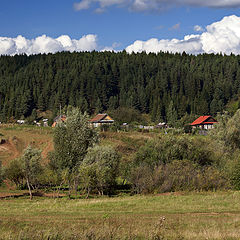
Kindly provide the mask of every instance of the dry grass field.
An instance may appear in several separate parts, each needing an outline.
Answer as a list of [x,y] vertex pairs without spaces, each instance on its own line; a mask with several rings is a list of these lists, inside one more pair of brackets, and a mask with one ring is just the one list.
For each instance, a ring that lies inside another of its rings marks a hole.
[[0,201],[0,239],[177,239],[240,239],[240,192],[217,192],[215,193],[172,193],[154,196],[130,196],[110,198],[81,199],[69,200],[65,198],[57,199],[35,198],[32,202],[26,197],[15,199],[11,198]]
[[42,150],[42,156],[45,160],[49,151],[53,150],[52,135],[52,129],[49,127],[42,127],[28,126],[12,125],[8,125],[0,125],[0,132],[2,136],[0,138],[4,139],[4,143],[0,144],[0,159],[5,166],[9,161],[18,157],[22,154],[24,149],[30,144],[34,147],[36,147]]
[[[44,162],[48,161],[47,160],[47,153],[53,150],[53,142],[52,138],[53,130],[51,127],[41,127],[22,125],[0,125],[0,142],[2,138],[6,141],[0,145],[0,159],[4,166],[13,159],[20,156],[25,148],[29,145],[31,145],[42,150],[42,157]],[[147,139],[152,138],[157,135],[154,133],[150,133],[128,132],[114,133],[116,132],[105,132],[100,134],[101,144],[106,145],[113,145],[123,156],[128,156],[137,151],[139,147],[145,143]]]

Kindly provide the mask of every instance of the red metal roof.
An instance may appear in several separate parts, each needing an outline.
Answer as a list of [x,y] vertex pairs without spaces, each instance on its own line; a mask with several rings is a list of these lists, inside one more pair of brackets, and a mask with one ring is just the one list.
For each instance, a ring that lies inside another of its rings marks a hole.
[[[208,124],[212,124],[218,122],[213,118],[212,118],[213,117],[209,115],[207,116],[201,116],[195,120],[195,121],[191,123],[192,126],[197,125]],[[208,122],[206,121],[210,118],[211,118],[214,120],[216,121],[208,121]]]

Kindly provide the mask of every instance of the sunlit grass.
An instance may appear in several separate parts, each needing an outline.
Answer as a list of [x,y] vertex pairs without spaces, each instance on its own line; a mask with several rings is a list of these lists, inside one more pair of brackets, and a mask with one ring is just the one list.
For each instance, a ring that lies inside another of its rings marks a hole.
[[184,193],[154,196],[134,196],[109,198],[85,199],[67,200],[69,199],[57,199],[35,198],[32,202],[26,197],[15,199],[0,200],[0,235],[5,238],[24,236],[28,239],[30,232],[33,236],[41,235],[40,239],[47,239],[47,236],[54,236],[58,235],[59,239],[71,239],[72,233],[82,239],[90,239],[86,236],[92,233],[93,239],[108,239],[112,233],[115,239],[154,239],[154,236],[163,236],[167,239],[240,239],[240,192],[218,192],[216,193]]

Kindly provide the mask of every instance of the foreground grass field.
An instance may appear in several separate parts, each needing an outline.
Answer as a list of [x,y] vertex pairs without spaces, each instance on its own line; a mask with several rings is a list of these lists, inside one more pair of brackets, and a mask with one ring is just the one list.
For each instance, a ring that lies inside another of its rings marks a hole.
[[130,196],[110,198],[82,199],[69,200],[64,198],[60,199],[34,198],[33,202],[26,198],[0,200],[0,239],[240,239],[240,192],[218,192],[214,193],[184,193],[166,194],[155,196]]

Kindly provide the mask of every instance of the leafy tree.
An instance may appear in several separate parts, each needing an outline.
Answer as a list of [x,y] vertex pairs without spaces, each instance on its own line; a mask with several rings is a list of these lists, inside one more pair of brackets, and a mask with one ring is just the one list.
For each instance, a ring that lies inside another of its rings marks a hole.
[[3,174],[2,163],[0,159],[0,184],[1,186],[4,176],[3,178],[4,175]]
[[231,146],[233,148],[240,148],[240,108],[234,115],[227,123],[226,128],[225,143],[227,146]]
[[23,181],[25,178],[24,174],[23,173],[20,159],[15,159],[10,162],[10,163],[5,169],[5,177],[15,183],[18,188],[22,185],[23,185]]
[[42,168],[40,163],[41,159],[41,151],[37,149],[35,149],[30,146],[28,146],[24,151],[23,155],[20,159],[21,169],[27,184],[29,192],[30,198],[32,201],[32,192],[33,186],[38,184],[38,178],[42,171]]
[[142,123],[143,121],[143,119],[139,111],[135,109],[131,108],[123,107],[117,108],[119,109],[109,111],[110,116],[116,121],[121,124],[125,122],[129,124],[134,123]]
[[73,176],[76,176],[79,168],[82,162],[90,147],[91,147],[98,142],[98,134],[94,129],[90,127],[88,121],[89,117],[86,113],[82,114],[79,108],[71,108],[67,113],[67,118],[65,122],[58,124],[54,130],[54,138],[53,136],[54,144],[54,153],[52,161],[52,165],[54,165],[56,169],[60,171],[67,170],[68,174],[69,194],[70,198],[70,189],[73,178]]
[[234,168],[231,173],[231,180],[233,185],[236,190],[240,190],[240,163],[239,161],[235,164]]
[[216,139],[223,143],[226,147],[230,147],[232,149],[240,148],[240,121],[239,123],[240,115],[240,109],[238,109],[232,118],[231,118],[227,112],[221,115],[219,114],[217,118],[219,123],[215,126],[217,127],[211,131],[210,134],[212,136]]
[[82,182],[84,187],[87,191],[87,197],[92,189],[97,189],[99,194],[103,195],[104,191],[109,193],[114,185],[118,171],[119,162],[120,158],[119,154],[111,147],[107,146],[96,146],[89,150],[80,168],[79,174],[81,182]]

